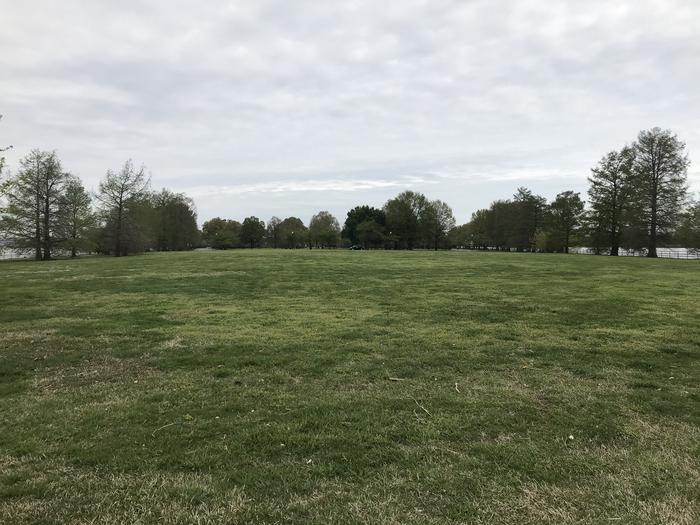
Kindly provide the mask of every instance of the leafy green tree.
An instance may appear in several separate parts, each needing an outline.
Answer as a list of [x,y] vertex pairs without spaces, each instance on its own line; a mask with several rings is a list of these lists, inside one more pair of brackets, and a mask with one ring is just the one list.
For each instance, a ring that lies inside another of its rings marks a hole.
[[518,188],[513,200],[499,200],[492,202],[489,208],[477,210],[465,226],[465,233],[468,241],[466,245],[483,249],[511,250],[516,249],[520,251],[535,251],[542,242],[542,238],[537,235],[542,229],[544,224],[546,208],[546,200],[542,197],[535,195],[525,188]]
[[670,234],[677,225],[687,191],[686,183],[689,161],[685,151],[685,144],[673,132],[656,127],[650,130],[640,132],[634,146],[635,156],[633,172],[634,182],[634,201],[636,217],[647,233],[647,256],[657,258],[657,245],[660,237]]
[[245,245],[249,246],[251,249],[261,244],[265,236],[266,230],[264,222],[256,217],[252,216],[245,219],[244,220],[241,227],[240,236],[241,242]]
[[604,253],[610,253],[610,237],[609,232],[606,232],[601,225],[600,219],[596,217],[593,210],[589,209],[584,211],[582,219],[582,224],[580,234],[585,245],[593,249],[594,253],[598,256]]
[[436,200],[428,202],[422,212],[420,219],[421,229],[423,233],[424,237],[425,246],[437,250],[446,241],[448,233],[451,229],[455,227],[455,220],[451,207],[441,200]]
[[152,196],[148,191],[131,198],[125,203],[124,212],[121,219],[121,226],[117,228],[117,214],[108,214],[102,213],[102,226],[98,234],[98,252],[108,254],[115,255],[115,233],[119,230],[120,238],[120,253],[122,257],[130,254],[156,250],[158,246],[158,216],[153,203]]
[[382,229],[381,233],[384,234],[384,229],[386,222],[386,217],[384,211],[367,205],[358,206],[349,211],[346,218],[342,232],[342,237],[349,240],[351,244],[356,245],[363,243],[357,230],[358,226],[363,222],[372,221]]
[[513,247],[521,251],[525,249],[529,246],[529,234],[519,222],[522,215],[524,204],[507,200],[497,200],[491,204],[486,217],[486,226],[488,245],[497,249],[504,250],[509,250]]
[[633,220],[622,230],[621,247],[627,250],[639,251],[640,252],[644,251],[648,245],[648,231],[645,225],[641,222],[637,220]]
[[606,235],[610,256],[617,256],[622,239],[622,233],[629,221],[629,215],[630,201],[633,189],[632,173],[634,162],[634,148],[626,147],[619,151],[612,151],[602,158],[597,167],[592,169],[592,175],[588,179],[591,185],[588,191],[591,209],[592,227],[590,231],[597,234],[596,241],[600,240],[600,235]]
[[557,248],[560,246],[564,253],[568,253],[571,242],[572,235],[581,227],[584,211],[584,203],[581,199],[579,193],[571,191],[566,191],[557,195],[555,199],[549,207],[547,216],[548,232],[548,242],[554,241]]
[[127,255],[129,251],[136,244],[132,242],[132,246],[125,242],[125,233],[131,233],[131,240],[135,242],[137,233],[140,233],[138,223],[135,219],[135,212],[143,210],[144,205],[143,200],[147,194],[149,180],[145,175],[145,167],[135,169],[132,160],[128,159],[119,172],[108,171],[105,177],[99,184],[99,191],[96,198],[100,202],[105,225],[109,229],[105,233],[106,238],[111,239],[112,245],[111,253],[115,256]]
[[39,174],[45,159],[45,153],[34,150],[20,161],[20,170],[16,175],[3,183],[2,188],[2,195],[6,202],[0,217],[0,226],[9,246],[20,252],[34,251],[34,258],[39,261],[42,257],[41,214],[42,208],[41,203]]
[[411,191],[404,191],[394,198],[389,200],[385,205],[383,210],[386,217],[386,229],[390,238],[394,240],[394,248],[412,249],[416,246],[419,239],[419,228],[420,220],[429,202],[424,195]]
[[217,217],[205,222],[202,228],[202,236],[205,243],[209,246],[215,249],[227,249],[236,248],[241,245],[240,235],[242,226],[239,222],[232,220],[225,220]]
[[385,240],[384,230],[384,226],[380,224],[373,219],[367,219],[355,226],[355,234],[358,241],[361,246],[366,249],[375,248],[382,246]]
[[696,201],[691,203],[682,214],[679,226],[675,235],[675,241],[682,246],[695,251],[700,250],[700,201]]
[[498,247],[505,243],[505,240],[499,241],[499,236],[505,239],[506,234],[499,226],[497,219],[497,212],[500,207],[506,207],[510,205],[510,201],[494,201],[488,209],[480,209],[473,213],[470,221],[458,229],[454,234],[458,241],[458,246],[468,246],[474,248],[486,249],[489,247]]
[[537,232],[543,225],[547,203],[546,198],[533,194],[528,188],[520,187],[514,196],[514,216],[507,214],[507,222],[516,224],[515,228],[511,229],[510,239],[505,243],[511,247],[515,247],[518,251],[533,250],[536,248],[535,243]]
[[561,242],[554,243],[552,238],[552,234],[548,231],[544,229],[540,229],[536,234],[535,238],[536,238],[535,242],[536,248],[538,252],[549,252],[556,251],[561,248]]
[[40,172],[40,188],[42,227],[42,257],[45,261],[51,259],[53,250],[56,243],[56,233],[58,228],[59,208],[65,183],[68,181],[68,174],[64,172],[55,152],[52,152],[47,155],[45,164]]
[[473,213],[469,222],[465,226],[465,242],[461,245],[476,247],[484,249],[491,245],[488,230],[489,210],[485,209],[481,209]]
[[305,247],[308,239],[308,230],[301,219],[294,217],[290,217],[283,220],[279,225],[279,246],[283,248],[290,248],[292,249]]
[[153,194],[151,198],[153,209],[153,231],[156,251],[173,251],[190,250],[196,247],[199,241],[199,233],[197,225],[197,216],[193,201],[183,193],[174,193],[164,188],[158,193]]
[[462,248],[465,247],[472,247],[470,231],[470,223],[459,225],[457,225],[448,232],[447,239],[447,243],[452,247]]
[[61,246],[69,251],[72,257],[76,257],[78,251],[90,252],[94,247],[94,232],[96,225],[96,219],[91,206],[91,198],[85,189],[80,179],[74,176],[70,176],[64,187],[64,191],[60,198],[59,209],[59,232]]
[[282,221],[278,217],[274,216],[268,221],[266,229],[265,241],[267,246],[273,248],[278,248],[280,244],[279,228]]
[[318,247],[337,247],[339,243],[341,231],[338,221],[329,211],[322,211],[313,216],[310,222],[308,234],[310,245]]
[[50,260],[55,243],[58,226],[58,210],[62,192],[68,176],[62,169],[56,153],[37,150],[33,150],[21,160],[18,174],[5,182],[2,187],[2,192],[6,200],[6,205],[2,211],[1,224],[10,246],[19,251],[34,251],[35,259]]

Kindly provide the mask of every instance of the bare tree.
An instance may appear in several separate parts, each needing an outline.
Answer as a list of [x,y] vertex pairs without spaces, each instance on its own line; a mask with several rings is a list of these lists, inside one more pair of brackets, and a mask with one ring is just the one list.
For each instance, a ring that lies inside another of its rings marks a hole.
[[101,204],[102,210],[112,227],[113,255],[120,256],[125,254],[123,239],[125,221],[131,205],[142,198],[147,190],[150,182],[145,175],[145,169],[142,165],[138,170],[134,168],[133,161],[129,158],[118,173],[109,170],[99,185],[99,191],[96,197]]

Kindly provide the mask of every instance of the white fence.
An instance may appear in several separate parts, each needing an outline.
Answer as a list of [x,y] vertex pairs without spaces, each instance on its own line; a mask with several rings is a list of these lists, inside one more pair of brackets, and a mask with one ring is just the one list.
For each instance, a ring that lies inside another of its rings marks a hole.
[[20,253],[15,251],[8,248],[4,248],[0,247],[0,260],[13,260],[26,259],[31,257],[26,253]]
[[[683,259],[700,259],[700,250],[689,248],[667,248],[657,248],[657,256],[660,258]],[[647,249],[637,250],[631,250],[619,249],[619,256],[632,256],[642,257],[647,255]],[[570,253],[589,255],[594,255],[596,251],[592,248],[584,247],[571,247]]]

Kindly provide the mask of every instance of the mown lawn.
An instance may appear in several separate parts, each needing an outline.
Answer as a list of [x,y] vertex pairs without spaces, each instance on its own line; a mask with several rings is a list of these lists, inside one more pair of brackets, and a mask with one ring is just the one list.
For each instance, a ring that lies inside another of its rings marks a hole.
[[699,523],[700,514],[700,262],[533,254],[239,250],[226,252],[178,253],[128,257],[0,264],[0,523],[634,523]]

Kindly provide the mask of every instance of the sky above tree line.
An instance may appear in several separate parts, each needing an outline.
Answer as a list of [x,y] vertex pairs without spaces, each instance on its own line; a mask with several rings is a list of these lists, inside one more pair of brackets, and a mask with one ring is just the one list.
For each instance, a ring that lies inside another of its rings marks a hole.
[[[65,167],[94,189],[108,168],[117,170],[128,157],[147,166],[155,186],[185,192],[196,201],[200,222],[216,216],[239,219],[248,216],[298,216],[306,222],[319,210],[329,210],[341,219],[355,204],[379,205],[408,188],[450,203],[459,222],[466,222],[472,212],[525,186],[549,198],[564,190],[586,191],[589,171],[606,152],[633,141],[639,130],[658,126],[674,130],[687,144],[692,161],[700,157],[700,3],[695,0],[624,0],[620,1],[496,0],[279,1],[265,0],[188,2],[0,0],[0,114],[0,146],[13,143],[6,168],[15,171],[20,158],[32,148],[56,149]],[[700,192],[700,163],[690,165],[690,190]]]

